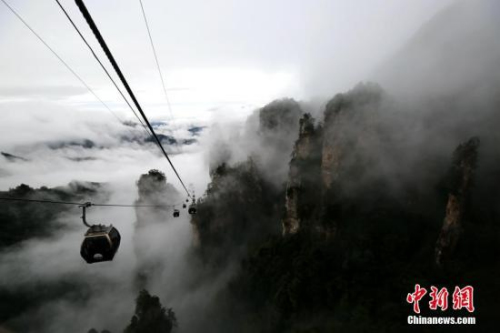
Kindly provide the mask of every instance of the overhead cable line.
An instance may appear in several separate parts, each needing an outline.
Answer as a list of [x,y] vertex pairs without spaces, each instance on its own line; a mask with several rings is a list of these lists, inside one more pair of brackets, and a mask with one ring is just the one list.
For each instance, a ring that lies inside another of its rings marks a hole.
[[93,90],[69,65],[43,38],[16,12],[5,0],[0,0],[4,3],[7,8],[32,32],[44,45],[48,49],[49,49],[54,56],[76,77],[95,98],[110,112],[111,112],[116,119],[123,123],[123,122],[110,108]]
[[[36,199],[16,198],[8,197],[0,197],[0,201],[8,201],[27,202],[38,203],[55,204],[68,205],[83,206],[88,203],[86,203],[71,202],[61,201],[48,200]],[[153,208],[170,207],[174,207],[181,204],[183,202],[179,203],[170,205],[156,205],[134,204],[109,204],[91,203],[89,202],[88,204],[91,206],[102,207],[146,207]]]
[[56,201],[50,200],[27,199],[22,198],[18,198],[2,197],[0,200],[5,201],[16,201],[25,202],[44,203],[54,204],[71,205],[81,205],[81,203],[71,202]]
[[150,42],[153,52],[156,64],[158,70],[162,85],[164,94],[167,102],[167,104],[172,121],[174,119],[170,101],[168,95],[163,75],[160,66],[155,46],[153,41],[152,36],[147,17],[143,4],[142,0],[139,0],[144,20],[147,30]]
[[121,96],[135,116],[139,122],[144,128],[149,136],[150,134],[147,128],[142,121],[127,99],[110,74],[93,49],[74,22],[60,2],[59,0],[55,0],[69,21],[90,51],[95,59],[99,64],[113,84]]
[[162,145],[160,140],[155,132],[131,88],[118,65],[106,43],[94,21],[93,20],[84,3],[83,0],[75,0],[75,1],[81,12],[102,48],[104,52],[107,56],[112,65],[138,110],[143,118],[143,119],[151,132],[163,154],[169,163],[178,179],[189,197],[192,197],[188,190],[175,167],[171,161],[167,153]]

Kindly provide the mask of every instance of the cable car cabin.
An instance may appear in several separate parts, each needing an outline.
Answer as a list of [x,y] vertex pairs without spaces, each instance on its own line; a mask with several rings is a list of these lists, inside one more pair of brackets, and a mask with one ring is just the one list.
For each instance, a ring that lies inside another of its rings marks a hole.
[[176,218],[180,216],[180,211],[178,209],[174,209],[173,213],[173,217]]
[[111,225],[110,226],[100,225],[92,225],[85,234],[81,247],[81,256],[88,264],[106,261],[112,261],[120,245],[121,237],[117,229]]
[[188,213],[192,215],[197,213],[197,210],[194,204],[192,204],[189,206]]

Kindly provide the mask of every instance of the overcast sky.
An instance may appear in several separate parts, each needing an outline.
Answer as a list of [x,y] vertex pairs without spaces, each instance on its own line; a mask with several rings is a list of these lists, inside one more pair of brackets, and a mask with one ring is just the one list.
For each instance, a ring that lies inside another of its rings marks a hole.
[[[301,100],[331,97],[338,92],[348,90],[359,81],[369,79],[372,71],[404,45],[415,32],[437,12],[453,0],[417,0],[408,1],[392,0],[338,1],[330,0],[258,0],[246,1],[224,0],[189,0],[177,1],[143,0],[173,110],[174,121],[167,126],[165,134],[186,133],[187,126],[242,121],[255,109],[277,98],[292,97]],[[22,165],[5,163],[0,166],[0,188],[4,189],[25,182],[33,186],[64,184],[72,180],[112,181],[109,171],[114,162],[121,171],[113,176],[130,181],[132,188],[139,174],[154,166],[162,169],[176,186],[175,176],[156,152],[142,152],[128,147],[107,152],[92,151],[99,162],[67,162],[68,157],[81,152],[47,152],[37,146],[39,142],[88,139],[105,144],[123,134],[118,122],[7,8],[0,1],[0,151],[21,155],[31,161]],[[138,0],[85,0],[88,8],[149,117],[154,120],[171,120]],[[136,120],[130,111],[53,0],[6,0],[94,90],[121,119]],[[200,157],[177,155],[173,157],[185,178],[194,183],[199,193],[203,193],[208,179],[207,166],[200,164],[201,152],[206,146],[198,146]],[[87,26],[73,0],[60,0],[109,69],[108,62]],[[124,165],[131,165],[128,156],[134,156],[148,162],[126,170]]]
[[[331,0],[254,0],[250,1],[218,0],[207,1],[195,0],[173,1],[143,0],[165,78],[175,118],[213,118],[213,110],[221,109],[227,113],[244,113],[275,98],[289,96],[301,99],[329,95],[349,88],[360,80],[364,80],[377,65],[396,50],[426,21],[452,0],[417,0],[408,1],[392,0],[337,1]],[[20,22],[0,2],[0,102],[16,109],[23,109],[23,101],[30,99],[61,103],[75,110],[93,110],[105,112],[97,101]],[[86,4],[136,93],[151,117],[165,120],[169,117],[142,16],[138,0],[87,0]],[[116,112],[125,112],[124,104],[54,1],[7,0],[32,26],[84,79]],[[102,54],[73,0],[61,1],[94,47]],[[132,117],[128,111],[122,117]]]

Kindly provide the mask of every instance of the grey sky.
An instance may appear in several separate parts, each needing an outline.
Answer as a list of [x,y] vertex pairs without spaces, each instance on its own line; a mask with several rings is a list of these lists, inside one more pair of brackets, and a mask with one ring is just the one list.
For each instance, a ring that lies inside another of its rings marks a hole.
[[[207,109],[221,107],[233,112],[248,109],[285,95],[300,99],[334,94],[339,90],[347,89],[367,76],[380,62],[396,50],[427,20],[452,0],[437,1],[427,0],[410,1],[388,0],[343,1],[322,0],[304,1],[270,0],[243,1],[225,0],[201,1],[197,0],[177,1],[144,0],[153,35],[176,117],[208,118]],[[55,101],[74,108],[96,108],[95,97],[81,92],[81,85],[4,6],[0,3],[0,97],[10,97],[16,93],[22,97]],[[157,118],[169,118],[143,21],[138,0],[86,0],[87,5],[137,94],[151,116]],[[114,102],[113,109],[126,111],[118,95],[66,20],[54,1],[10,0],[11,4],[97,92],[105,101]],[[73,1],[63,0],[62,2],[88,38],[102,55]]]
[[[430,0],[408,1],[390,0],[338,1],[317,0],[307,1],[264,0],[246,1],[223,0],[203,1],[197,0],[175,1],[143,0],[172,104],[175,121],[172,131],[185,131],[186,126],[244,120],[256,107],[285,96],[301,99],[332,96],[337,92],[349,89],[359,81],[368,79],[371,72],[398,49],[428,20],[452,0],[436,1]],[[21,169],[5,165],[3,172],[11,175],[2,179],[2,187],[14,186],[23,181],[36,185],[56,185],[75,179],[106,181],[109,175],[107,165],[100,165],[91,173],[85,173],[97,164],[81,165],[66,164],[54,170],[55,157],[50,154],[23,151],[27,145],[54,140],[73,140],[90,138],[95,141],[109,141],[109,135],[122,132],[116,119],[95,100],[85,89],[4,5],[0,2],[0,132],[2,136],[0,150],[32,158],[33,166],[46,164],[46,168]],[[85,0],[87,5],[150,119],[169,120],[169,115],[149,43],[138,0]],[[51,45],[122,119],[135,119],[53,0],[7,0],[44,39]],[[73,0],[60,0],[106,64],[106,60]],[[167,172],[170,181],[176,178],[159,157],[148,155],[147,159],[156,159],[145,168],[156,166]],[[201,173],[196,167],[191,175],[188,166],[180,165],[184,177],[197,179]],[[204,189],[207,175],[202,175],[203,181],[194,181],[200,192]],[[134,179],[140,171],[133,169],[130,179]],[[180,162],[191,157],[175,156]],[[84,170],[84,174],[75,174],[73,170]],[[117,151],[116,159],[124,155]]]

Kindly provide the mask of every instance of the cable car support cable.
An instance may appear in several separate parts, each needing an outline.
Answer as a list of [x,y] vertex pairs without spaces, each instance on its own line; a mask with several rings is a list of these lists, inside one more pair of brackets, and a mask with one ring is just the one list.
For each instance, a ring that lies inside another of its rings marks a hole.
[[50,52],[74,75],[85,87],[109,112],[111,112],[116,119],[123,123],[123,122],[110,108],[93,90],[71,67],[43,38],[22,18],[18,12],[13,9],[5,0],[1,0],[8,9],[28,28],[37,39],[39,39]]
[[135,116],[139,122],[147,132],[148,136],[151,135],[145,125],[135,111],[128,100],[123,93],[119,87],[97,55],[93,49],[74,22],[59,0],[55,0],[69,21],[90,51],[95,59],[99,64],[108,77],[111,81],[121,96]]
[[99,207],[129,207],[138,208],[142,207],[155,208],[171,208],[179,205],[183,202],[169,205],[158,205],[136,204],[115,204],[113,203],[109,204],[95,203],[87,202],[83,203],[79,202],[72,202],[60,201],[37,199],[16,198],[10,197],[0,197],[0,201],[9,201],[28,202],[39,203],[56,204],[67,205],[82,206],[86,205],[88,207],[92,206]]
[[156,64],[158,70],[162,85],[163,89],[170,115],[172,120],[174,119],[170,101],[167,91],[163,75],[160,66],[155,46],[153,41],[151,32],[148,21],[143,4],[142,0],[139,0],[141,8],[142,13],[147,30],[150,42],[153,52]]
[[118,65],[104,39],[82,0],[75,0],[75,1],[86,21],[102,48],[108,58],[121,81],[134,103],[141,116],[151,132],[163,154],[169,163],[178,179],[189,197],[192,197],[173,164],[155,132],[131,88]]

